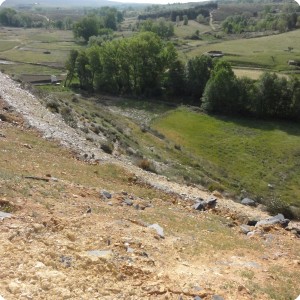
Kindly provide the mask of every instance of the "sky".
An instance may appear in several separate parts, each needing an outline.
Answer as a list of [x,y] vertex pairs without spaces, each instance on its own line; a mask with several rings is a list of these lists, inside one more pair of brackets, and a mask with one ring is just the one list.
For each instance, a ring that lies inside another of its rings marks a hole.
[[153,0],[110,0],[113,1],[122,2],[129,3],[127,2],[136,3],[143,3],[160,4],[166,4],[171,3],[169,4],[176,3],[184,3],[193,2],[197,2],[206,1],[204,0],[187,0],[183,1],[175,0],[174,1],[170,0],[157,0],[159,1]]

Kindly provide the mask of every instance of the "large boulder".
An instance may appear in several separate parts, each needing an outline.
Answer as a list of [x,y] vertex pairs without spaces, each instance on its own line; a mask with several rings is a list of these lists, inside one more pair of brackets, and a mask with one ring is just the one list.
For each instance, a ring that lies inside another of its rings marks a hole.
[[255,226],[256,227],[268,225],[272,225],[279,224],[283,227],[287,227],[290,221],[290,220],[285,218],[283,214],[278,214],[278,215],[262,220],[258,221]]

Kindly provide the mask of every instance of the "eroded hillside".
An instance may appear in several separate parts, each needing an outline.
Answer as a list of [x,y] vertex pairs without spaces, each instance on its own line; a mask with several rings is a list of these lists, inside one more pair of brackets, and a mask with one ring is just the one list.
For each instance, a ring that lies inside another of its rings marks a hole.
[[[232,299],[295,299],[299,293],[300,242],[298,224],[292,222],[285,228],[286,224],[251,226],[269,216],[263,211],[236,203],[218,193],[211,195],[204,191],[170,182],[166,178],[142,171],[128,162],[104,154],[101,150],[93,149],[94,159],[85,161],[77,158],[85,152],[91,157],[91,146],[54,115],[44,111],[36,98],[13,83],[1,74],[0,94],[1,98],[0,117],[0,206],[0,255],[0,295],[5,299]],[[217,201],[217,205],[199,210],[195,209],[200,197],[207,201],[212,195]],[[45,127],[52,130],[52,138],[43,131]]]

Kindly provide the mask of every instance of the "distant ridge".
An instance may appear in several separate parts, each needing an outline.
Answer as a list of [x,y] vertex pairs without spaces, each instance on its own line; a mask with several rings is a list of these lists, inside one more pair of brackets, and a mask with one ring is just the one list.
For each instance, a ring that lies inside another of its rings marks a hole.
[[35,0],[7,0],[2,3],[1,7],[30,7],[34,6],[53,7],[92,7],[111,6],[115,6],[124,5],[124,3],[113,2],[106,0],[83,0],[85,1],[79,0]]

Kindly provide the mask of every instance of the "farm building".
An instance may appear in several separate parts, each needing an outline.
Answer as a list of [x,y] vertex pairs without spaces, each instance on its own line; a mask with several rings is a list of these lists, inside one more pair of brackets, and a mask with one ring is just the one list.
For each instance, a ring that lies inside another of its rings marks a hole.
[[288,65],[292,66],[296,66],[300,67],[300,61],[294,60],[289,60],[288,63]]
[[212,50],[213,51],[209,51],[205,53],[207,55],[213,58],[218,57],[223,57],[224,55],[222,51],[218,51]]
[[64,75],[35,75],[27,74],[23,74],[21,75],[20,75],[19,79],[24,82],[30,83],[34,85],[47,84],[56,84],[61,82],[66,79]]

